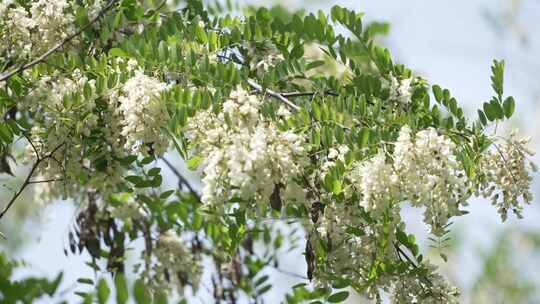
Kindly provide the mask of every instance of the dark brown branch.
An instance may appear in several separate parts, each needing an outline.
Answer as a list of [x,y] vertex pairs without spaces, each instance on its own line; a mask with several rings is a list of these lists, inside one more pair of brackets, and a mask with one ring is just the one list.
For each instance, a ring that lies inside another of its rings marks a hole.
[[[393,244],[396,251],[399,259],[402,260],[401,257],[403,256],[407,261],[409,263],[414,267],[412,268],[418,269],[419,267],[420,266],[415,262],[402,250],[398,244],[395,243]],[[425,275],[421,275],[421,278],[425,280],[425,281],[428,285],[432,285],[432,283],[430,279],[426,276]]]
[[179,187],[181,191],[183,186],[185,186],[189,191],[189,192],[200,200],[200,197],[196,190],[193,188],[187,180],[173,164],[168,160],[164,157],[161,157],[161,159],[179,180]]
[[46,180],[41,180],[33,181],[29,181],[28,184],[35,184],[42,183],[57,182],[64,181],[64,179],[50,179]]
[[[280,93],[283,97],[290,98],[308,96],[313,96],[319,94],[318,92],[283,92],[285,93]],[[338,97],[339,95],[338,93],[331,91],[326,91],[325,90],[324,95],[328,95]]]
[[5,81],[14,75],[34,66],[46,60],[48,56],[54,53],[75,38],[83,33],[87,29],[100,19],[118,0],[111,0],[99,13],[96,17],[89,21],[89,23],[84,26],[74,33],[70,35],[53,47],[48,50],[40,56],[32,61],[28,63],[22,65],[10,71],[0,75],[0,81]]
[[23,133],[23,135],[27,140],[33,149],[34,152],[36,156],[37,161],[38,160],[40,159],[40,155],[36,147],[31,139],[28,135],[29,134],[27,134],[23,132],[22,135]]
[[[288,276],[305,280],[309,280],[308,277],[292,272],[276,267],[272,267],[274,270],[280,273]],[[272,266],[271,264],[270,266]]]
[[27,186],[31,183],[31,179],[33,175],[41,163],[45,160],[52,157],[54,153],[64,145],[63,143],[59,145],[48,154],[40,158],[37,158],[25,180],[22,185],[19,189],[10,200],[4,209],[0,214],[0,219],[2,218],[11,207]]

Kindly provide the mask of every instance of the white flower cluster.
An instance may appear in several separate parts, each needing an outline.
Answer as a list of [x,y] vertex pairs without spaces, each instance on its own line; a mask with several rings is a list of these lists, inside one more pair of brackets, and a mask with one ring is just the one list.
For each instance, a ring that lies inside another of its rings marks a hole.
[[458,303],[459,290],[455,287],[451,286],[445,281],[443,277],[436,272],[437,268],[430,264],[425,264],[429,272],[423,277],[417,277],[405,276],[394,283],[394,291],[392,295],[392,304],[457,304]]
[[[368,223],[361,209],[355,203],[338,203],[331,201],[326,203],[320,219],[315,224],[318,238],[327,245],[328,250],[326,253],[324,267],[316,270],[316,278],[320,284],[326,284],[332,282],[332,278],[339,277],[345,278],[355,281],[362,281],[369,276],[372,264],[378,259],[397,260],[393,243],[395,239],[394,230],[387,227],[403,227],[398,208],[391,208],[387,214],[388,223],[383,223],[382,216],[372,223]],[[391,279],[374,281],[374,288],[367,293],[370,298],[378,298],[378,288],[387,289],[391,287]]]
[[532,200],[533,196],[530,189],[532,178],[529,171],[536,171],[536,165],[526,158],[531,156],[535,153],[526,147],[531,138],[519,138],[515,132],[512,132],[509,139],[503,140],[502,143],[494,143],[494,148],[490,151],[482,158],[480,166],[482,175],[478,193],[491,200],[493,205],[496,206],[499,213],[503,221],[507,219],[508,210],[512,210],[518,217],[522,217],[523,204],[519,201],[529,204]]
[[101,96],[97,96],[95,80],[90,79],[77,69],[70,75],[56,74],[39,78],[36,86],[20,105],[20,109],[32,113],[34,124],[30,139],[34,145],[28,145],[27,157],[35,158],[35,147],[42,158],[56,149],[53,158],[47,158],[38,168],[43,180],[61,180],[53,187],[42,186],[39,192],[43,199],[48,200],[60,197],[76,197],[80,194],[81,186],[98,191],[104,195],[114,190],[120,181],[125,170],[119,160],[133,154],[146,156],[150,154],[159,155],[165,152],[169,143],[160,130],[169,122],[165,101],[159,98],[159,93],[167,87],[156,79],[143,74],[134,61],[120,62],[111,65],[110,74],[121,73],[134,74],[126,82],[110,89]]
[[75,30],[74,25],[74,17],[71,11],[70,4],[64,0],[53,0],[55,1],[43,0],[33,1],[28,12],[23,6],[19,6],[14,0],[7,0],[0,4],[0,32],[2,37],[7,40],[0,48],[0,54],[5,52],[9,56],[23,56],[31,54],[39,54],[59,43]]
[[[421,130],[414,134],[408,126],[402,126],[392,153],[383,148],[370,158],[354,163],[347,177],[356,191],[340,204],[324,193],[320,195],[324,202],[320,216],[314,222],[316,237],[326,245],[325,262],[316,272],[316,278],[322,284],[327,284],[336,276],[364,282],[370,275],[373,263],[381,260],[399,262],[404,260],[395,247],[400,245],[395,233],[399,229],[405,232],[405,225],[400,216],[401,203],[409,201],[413,207],[425,207],[424,222],[430,226],[432,235],[444,235],[449,218],[462,215],[461,206],[466,206],[466,200],[474,193],[476,180],[469,179],[457,157],[459,149],[449,137],[440,134],[433,128]],[[529,192],[531,180],[530,169],[535,170],[534,165],[526,159],[533,153],[526,148],[529,139],[519,139],[514,133],[502,144],[495,143],[495,148],[481,158],[478,170],[482,172],[479,176],[477,192],[492,199],[504,220],[509,209],[521,216],[522,206],[519,201],[530,202],[533,195]],[[458,290],[447,284],[432,265],[423,262],[419,265],[428,271],[421,276],[413,275],[379,277],[366,292],[369,297],[380,300],[380,290],[391,291],[393,303],[457,303]],[[332,166],[322,162],[321,175]],[[336,157],[340,154],[338,149],[333,149],[329,156]]]
[[[278,185],[294,186],[294,179],[302,170],[306,153],[303,137],[291,131],[280,131],[276,125],[263,117],[260,111],[262,101],[257,97],[238,87],[223,104],[223,110],[217,115],[209,111],[201,111],[189,121],[186,132],[195,150],[203,159],[203,181],[204,185],[202,199],[204,203],[218,205],[234,197],[238,197],[246,201],[258,201],[268,206],[269,199]],[[292,189],[285,189],[286,194]]]
[[30,16],[28,12],[21,6],[15,6],[15,0],[6,0],[0,2],[0,36],[3,40],[0,46],[0,56],[14,57],[29,54],[32,50],[32,44],[30,43],[32,34],[31,31],[35,27],[36,23]]
[[420,131],[412,137],[410,127],[404,126],[400,131],[390,162],[385,152],[381,151],[370,159],[358,163],[351,173],[351,179],[362,196],[360,205],[373,214],[380,214],[394,205],[406,200],[416,207],[425,207],[424,219],[425,223],[431,226],[432,233],[436,235],[442,235],[449,218],[462,214],[458,207],[466,204],[466,200],[470,197],[470,184],[467,177],[455,155],[456,146],[450,139],[443,135],[439,135],[435,129],[431,128]]
[[134,196],[130,193],[123,193],[114,195],[117,197],[117,204],[113,205],[108,205],[107,210],[112,218],[120,220],[127,224],[131,226],[134,220],[136,221],[141,219],[148,215],[147,213],[142,207],[134,198]]
[[120,104],[118,109],[123,116],[123,126],[121,134],[126,139],[125,146],[126,151],[135,154],[140,153],[148,156],[150,150],[157,155],[161,155],[167,150],[169,143],[168,139],[160,130],[169,119],[165,101],[160,97],[160,93],[167,89],[167,85],[154,78],[145,75],[142,70],[136,70],[134,76],[129,79],[122,87],[118,101]]
[[152,269],[146,269],[142,276],[145,277],[150,289],[156,291],[171,290],[174,285],[179,293],[183,293],[183,287],[190,284],[195,292],[198,289],[202,273],[202,269],[200,262],[186,246],[182,240],[177,237],[175,233],[171,231],[167,231],[160,235],[153,252],[156,259],[152,264]]
[[96,18],[103,8],[105,3],[105,0],[93,0],[93,3],[90,4],[88,3],[85,4],[88,9],[87,14],[88,12],[88,18],[91,20],[95,18]]
[[423,129],[412,137],[410,127],[404,126],[401,130],[393,152],[394,166],[399,178],[400,187],[403,192],[403,197],[416,207],[425,206],[424,220],[426,224],[430,225],[434,235],[442,235],[449,218],[461,215],[459,207],[464,205],[471,194],[471,185],[460,163],[456,158],[456,146],[448,137],[438,134],[434,128]]
[[[317,243],[321,241],[326,244],[325,261],[315,269],[315,276],[317,285],[324,286],[330,286],[334,279],[338,277],[357,282],[365,282],[372,274],[374,263],[381,260],[398,264],[403,263],[404,258],[396,253],[395,243],[400,246],[395,235],[395,229],[405,229],[405,224],[401,221],[399,205],[389,206],[385,214],[373,215],[371,220],[366,220],[366,216],[356,204],[329,202],[325,207],[321,218],[316,224]],[[375,299],[377,303],[382,303],[382,291],[389,293],[394,304],[427,303],[458,303],[458,292],[456,288],[449,285],[444,278],[436,273],[435,268],[426,262],[423,262],[417,266],[427,270],[427,272],[412,272],[401,276],[387,275],[379,275],[375,281],[370,282],[370,286],[365,291],[365,295],[371,299]]]
[[69,11],[70,6],[66,0],[40,0],[33,2],[30,11],[31,15],[36,25],[36,40],[33,45],[37,48],[38,52],[42,52],[52,47],[60,42],[75,31],[73,14]]
[[410,103],[412,94],[412,84],[413,78],[402,79],[398,79],[398,78],[390,74],[390,80],[383,79],[383,85],[388,88],[390,92],[389,99],[390,100],[397,102],[404,105]]
[[375,215],[379,215],[391,207],[398,202],[400,198],[399,179],[398,175],[393,168],[391,164],[387,163],[385,153],[381,150],[373,157],[366,161],[359,163],[356,170],[351,175],[353,182],[358,182],[358,189],[362,196],[360,203],[361,206]]
[[[75,1],[59,0],[40,0],[32,1],[28,9],[23,6],[18,4],[16,0],[2,0],[0,3],[0,36],[3,40],[0,46],[0,56],[15,57],[22,57],[38,55],[55,46],[71,34],[75,32],[75,17],[73,13],[79,6]],[[88,18],[94,18],[101,11],[104,1],[102,0],[86,0],[81,2],[81,6],[88,9]]]
[[[33,145],[27,145],[27,151],[25,155],[29,158],[36,158],[34,147],[42,158],[54,151],[53,157],[45,160],[38,168],[38,172],[43,180],[58,180],[53,188],[41,183],[37,192],[45,200],[60,197],[74,197],[79,191],[80,178],[86,175],[86,182],[94,188],[105,189],[110,187],[120,179],[119,165],[115,165],[114,156],[110,151],[96,151],[89,153],[83,149],[88,145],[88,137],[92,135],[99,126],[100,114],[96,113],[96,100],[95,81],[87,78],[79,70],[75,70],[71,75],[56,74],[51,76],[44,76],[37,80],[36,87],[20,104],[21,109],[29,111],[33,115],[34,125],[30,133],[30,139]],[[93,163],[99,159],[108,164],[103,170],[96,170]]]
[[341,161],[339,162],[344,163],[346,162],[346,156],[347,154],[350,150],[348,146],[344,145],[340,145],[336,147],[334,147],[329,149],[328,154],[326,158],[321,165],[320,174],[322,176],[326,175],[331,168],[335,166],[337,161]]

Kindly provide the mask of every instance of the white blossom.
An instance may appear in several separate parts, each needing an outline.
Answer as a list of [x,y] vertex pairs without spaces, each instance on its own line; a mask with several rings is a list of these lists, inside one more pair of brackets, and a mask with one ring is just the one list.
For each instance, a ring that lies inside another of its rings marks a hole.
[[436,272],[436,267],[430,264],[425,264],[428,271],[424,277],[405,276],[395,281],[394,288],[392,295],[392,304],[455,304],[459,303],[458,300],[459,292],[457,288],[449,285],[443,277]]
[[151,150],[157,155],[161,155],[167,150],[169,142],[166,136],[161,132],[161,128],[166,126],[169,117],[166,106],[165,101],[160,97],[160,93],[167,89],[167,85],[154,78],[145,75],[142,70],[137,70],[132,78],[128,79],[121,89],[121,93],[118,99],[120,105],[118,109],[123,116],[123,124],[121,135],[126,138],[125,149],[131,153],[148,155]]
[[181,294],[184,286],[190,284],[195,292],[198,288],[200,283],[202,272],[202,268],[199,260],[184,243],[174,232],[169,230],[160,234],[156,246],[153,250],[153,254],[155,257],[155,261],[151,261],[152,268],[147,270],[142,274],[146,279],[149,289],[155,292],[166,290],[171,290],[174,285],[178,288],[176,290]]
[[490,199],[492,203],[497,209],[503,221],[506,220],[508,211],[512,210],[518,217],[522,217],[523,203],[527,204],[531,202],[533,198],[530,188],[532,180],[531,171],[536,171],[536,166],[527,158],[535,153],[525,146],[530,142],[530,138],[518,138],[517,132],[512,132],[509,139],[494,143],[494,147],[482,158],[480,166],[481,178],[481,182],[479,186],[479,193],[483,196]]
[[358,183],[358,191],[363,195],[359,205],[369,211],[372,211],[378,214],[388,209],[392,204],[396,204],[399,200],[401,196],[399,186],[399,178],[391,164],[387,163],[385,153],[381,150],[377,154],[367,161],[361,162],[354,168],[351,177],[353,181]]
[[34,41],[34,47],[41,52],[53,47],[75,31],[74,22],[74,17],[70,10],[70,4],[65,0],[38,0],[33,2],[30,11],[32,18],[34,21],[37,32]]
[[393,75],[389,75],[390,79],[382,79],[383,85],[387,87],[390,91],[389,100],[397,102],[401,104],[406,104],[410,103],[412,94],[412,84],[413,78],[409,78],[403,79],[398,78]]
[[0,35],[3,40],[0,46],[0,55],[4,54],[11,57],[16,56],[24,57],[25,56],[32,52],[32,45],[30,42],[32,35],[32,30],[36,25],[36,21],[33,20],[28,12],[22,7],[14,5],[14,0],[0,1]]
[[238,87],[223,104],[223,111],[216,115],[209,111],[201,111],[189,121],[186,133],[194,148],[194,152],[199,154],[203,159],[203,188],[202,201],[208,204],[220,204],[236,196],[248,201],[256,200],[262,204],[268,203],[270,196],[279,185],[289,185],[301,171],[305,156],[304,139],[299,135],[291,131],[280,131],[275,124],[265,119],[260,112],[261,100],[255,96]]
[[401,130],[393,152],[395,170],[399,176],[400,186],[403,192],[403,196],[415,207],[424,206],[426,209],[424,213],[424,221],[430,226],[434,235],[442,235],[449,218],[461,215],[460,206],[466,205],[466,201],[470,196],[471,185],[460,163],[456,157],[456,146],[448,137],[441,135],[433,128],[423,129],[412,137],[410,127],[404,126]]

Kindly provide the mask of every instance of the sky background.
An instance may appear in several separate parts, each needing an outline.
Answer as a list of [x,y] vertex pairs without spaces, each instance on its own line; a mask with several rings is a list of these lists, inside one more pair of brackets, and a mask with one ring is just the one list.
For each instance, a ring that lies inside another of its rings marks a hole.
[[[398,62],[405,64],[418,74],[448,89],[469,112],[470,117],[474,117],[477,108],[493,94],[490,85],[490,65],[493,58],[506,59],[505,94],[515,96],[518,110],[512,121],[504,128],[520,127],[521,132],[533,136],[533,147],[538,148],[540,128],[538,107],[540,88],[540,61],[537,57],[540,52],[540,0],[511,1],[506,0],[402,1],[381,0],[347,1],[305,1],[289,0],[282,3],[289,9],[304,8],[309,11],[322,9],[328,12],[332,5],[337,4],[365,12],[367,20],[386,21],[391,23],[390,34],[383,40]],[[74,208],[69,202],[59,202],[45,208],[38,207],[40,220],[25,224],[24,230],[30,238],[16,253],[15,257],[27,261],[31,267],[18,273],[19,277],[31,273],[41,275],[53,275],[60,271],[65,271],[65,283],[61,287],[69,293],[82,289],[70,284],[82,276],[94,277],[93,273],[83,262],[88,260],[86,255],[65,257],[63,250],[67,242],[67,230],[73,220]],[[462,287],[469,287],[481,270],[478,253],[490,248],[497,233],[505,229],[533,229],[540,231],[540,211],[537,198],[533,205],[525,208],[525,219],[518,221],[512,218],[503,224],[494,208],[486,200],[473,200],[469,209],[471,213],[455,221],[455,228],[461,245],[457,254],[453,255],[445,268],[449,276]],[[276,285],[267,296],[268,303],[275,303],[297,279],[292,276],[274,272],[272,276]],[[294,273],[305,274],[305,265],[301,252],[292,252],[284,261],[281,268]],[[419,224],[421,218],[420,211],[408,210],[406,215],[410,230],[421,236],[421,243],[425,244],[426,228]],[[539,266],[538,259],[529,259],[525,268],[532,269]],[[248,1],[248,3],[265,6],[273,1]],[[538,195],[538,176],[533,191]],[[174,180],[170,175],[169,181],[173,186]],[[526,275],[534,275],[533,270]]]

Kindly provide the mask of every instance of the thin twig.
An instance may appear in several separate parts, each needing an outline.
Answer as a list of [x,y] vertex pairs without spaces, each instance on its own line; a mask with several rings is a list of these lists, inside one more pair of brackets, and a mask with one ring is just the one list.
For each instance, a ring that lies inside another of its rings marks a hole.
[[4,209],[0,214],[0,220],[5,214],[11,207],[24,190],[31,182],[31,180],[30,180],[40,164],[45,160],[51,157],[59,148],[65,144],[63,143],[59,145],[48,154],[42,157],[37,159],[35,163],[33,165],[30,171],[22,185],[19,189],[10,200]]
[[64,181],[64,179],[50,179],[46,180],[41,180],[33,181],[29,181],[28,184],[35,184],[42,183],[57,182]]
[[54,53],[61,48],[66,44],[78,36],[82,34],[85,30],[91,26],[101,18],[118,0],[111,0],[99,13],[96,17],[89,21],[89,23],[84,26],[74,33],[70,35],[53,47],[48,50],[40,56],[32,61],[28,63],[22,65],[10,71],[0,75],[0,81],[4,81],[8,79],[14,75],[34,66],[44,61],[49,56]]
[[276,267],[272,267],[278,272],[292,277],[299,278],[305,280],[309,280],[308,277],[292,272]]
[[179,187],[182,188],[182,186],[186,186],[190,193],[197,197],[200,201],[200,197],[196,190],[193,188],[187,180],[180,172],[169,160],[164,157],[161,157],[161,159],[179,180]]
[[[318,92],[285,92],[279,94],[283,96],[283,97],[290,98],[308,96],[313,96],[318,94]],[[340,95],[337,93],[329,90],[324,92],[324,95],[328,95],[337,97]]]
[[[419,267],[420,266],[415,262],[402,250],[398,244],[394,243],[394,247],[397,252],[398,256],[398,257],[401,261],[401,256],[402,256],[414,267],[412,268],[418,269]],[[425,275],[421,275],[421,278],[425,280],[428,284],[428,285],[432,285],[432,283],[430,279],[426,276]]]
[[28,135],[29,134],[27,134],[23,132],[22,135],[23,133],[23,135],[27,140],[30,144],[33,149],[34,152],[36,156],[37,161],[38,160],[40,159],[40,155],[36,147],[33,142]]
[[254,89],[261,93],[266,94],[279,100],[284,103],[291,108],[296,111],[300,110],[300,107],[295,104],[281,94],[272,90],[267,88],[265,89],[260,85],[257,83],[252,79],[248,79],[247,81],[250,86]]

